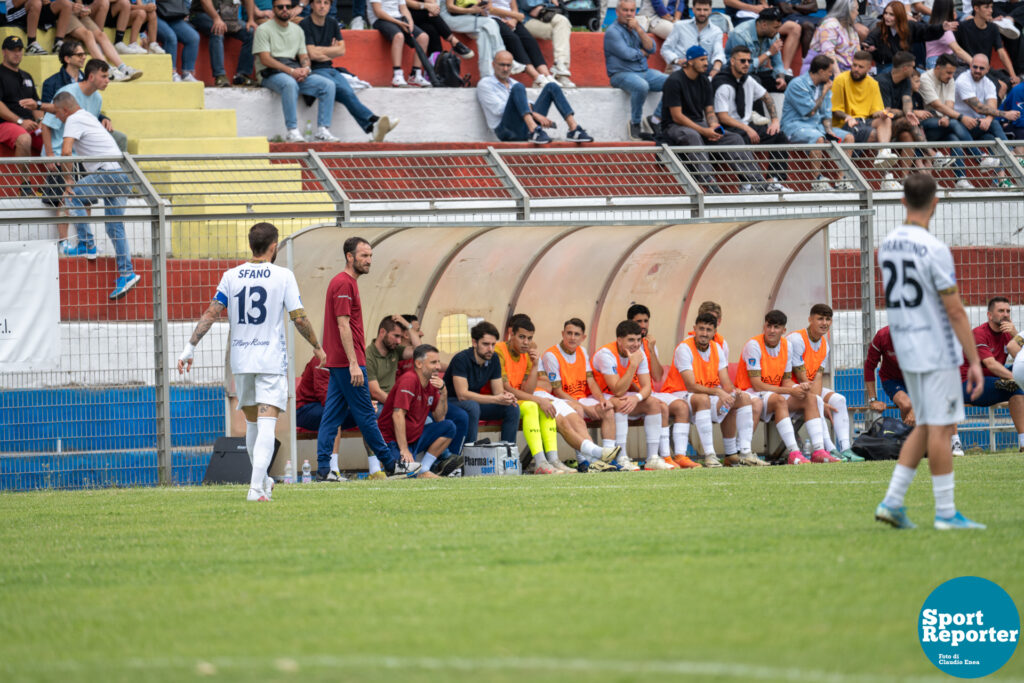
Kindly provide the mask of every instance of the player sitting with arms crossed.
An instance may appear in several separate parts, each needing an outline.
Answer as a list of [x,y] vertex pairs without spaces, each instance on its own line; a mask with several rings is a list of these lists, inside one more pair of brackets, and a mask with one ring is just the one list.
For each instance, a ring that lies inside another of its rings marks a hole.
[[789,413],[802,412],[814,451],[811,461],[816,463],[839,462],[825,450],[816,397],[809,382],[795,384],[791,378],[794,363],[803,362],[790,353],[788,342],[784,337],[787,316],[779,310],[772,310],[765,315],[763,333],[749,340],[743,348],[735,386],[750,394],[760,408],[761,421],[767,422],[773,418],[780,436],[789,452],[788,464],[805,464],[809,462],[800,452]]
[[720,467],[721,463],[715,454],[712,427],[713,422],[721,425],[727,464],[757,466],[768,464],[752,453],[751,444],[753,433],[753,411],[751,394],[736,390],[729,378],[727,357],[721,345],[713,340],[717,332],[717,317],[708,311],[697,315],[692,334],[676,347],[673,363],[664,387],[665,391],[677,392],[687,397],[704,454],[704,467]]
[[[571,318],[563,324],[561,342],[549,348],[544,354],[541,361],[547,380],[547,388],[555,398],[566,402],[581,418],[600,421],[602,438],[601,453],[599,457],[593,448],[589,454],[581,441],[577,463],[578,470],[582,472],[604,471],[614,469],[606,463],[614,461],[621,451],[612,437],[614,433],[614,410],[611,402],[605,398],[592,374],[590,360],[582,344],[585,339],[585,324],[578,318]],[[539,391],[543,392],[545,387],[541,383]],[[568,442],[573,446],[573,441],[566,437]]]
[[[438,350],[431,345],[421,344],[413,350],[414,371],[405,373],[396,380],[384,403],[378,422],[381,433],[386,442],[391,458],[381,463],[383,470],[393,471],[398,462],[405,463],[405,477],[440,478],[429,470],[438,457],[444,453],[456,434],[456,425],[445,417],[447,410],[447,391],[440,373],[441,363]],[[423,454],[418,469],[415,465],[416,454]],[[383,479],[387,476],[381,471],[370,477]],[[429,414],[435,422],[425,424]]]
[[265,502],[271,499],[273,480],[266,474],[273,456],[277,416],[288,406],[287,355],[282,312],[287,309],[296,328],[312,346],[320,367],[324,367],[327,359],[303,308],[294,274],[290,270],[272,264],[277,256],[278,230],[271,223],[256,223],[250,230],[248,237],[253,259],[225,272],[217,288],[214,299],[202,316],[178,360],[178,374],[190,371],[195,347],[227,308],[231,339],[230,360],[238,397],[238,404],[246,418],[246,448],[253,468],[247,500]]
[[640,469],[626,454],[629,417],[643,417],[647,448],[646,459],[658,458],[661,424],[661,403],[651,396],[652,387],[649,366],[641,345],[641,327],[636,323],[625,319],[616,326],[616,340],[601,347],[591,360],[594,377],[604,396],[614,406],[615,443],[622,450],[614,464],[621,470],[634,471]]
[[808,320],[808,327],[788,335],[787,339],[793,357],[802,359],[802,368],[794,367],[794,373],[800,383],[809,382],[817,399],[819,413],[823,418],[830,417],[835,430],[838,450],[829,437],[827,425],[822,421],[824,447],[832,456],[844,461],[859,462],[864,460],[850,449],[850,422],[846,399],[842,394],[823,388],[823,373],[819,371],[830,360],[830,344],[828,336],[833,321],[833,310],[827,304],[819,303],[811,307]]

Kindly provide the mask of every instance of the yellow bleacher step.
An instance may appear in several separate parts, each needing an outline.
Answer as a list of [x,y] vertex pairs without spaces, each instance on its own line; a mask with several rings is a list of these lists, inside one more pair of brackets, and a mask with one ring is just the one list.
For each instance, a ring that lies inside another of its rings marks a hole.
[[[158,82],[170,85],[172,81],[171,55],[160,55],[146,54],[144,55],[121,55],[122,61],[126,64],[143,72],[143,76],[139,79],[125,85],[146,82]],[[55,55],[31,55],[25,54],[19,68],[31,74],[36,83],[37,88],[41,90],[43,81],[50,76],[57,72],[60,67],[59,58]]]
[[[37,32],[37,42],[46,50],[52,52],[55,40],[55,29],[42,30]],[[13,26],[4,26],[0,28],[0,39],[13,35],[20,38],[27,44],[27,35],[23,28]],[[104,32],[113,44],[115,37],[115,29],[110,27],[105,27]],[[128,39],[126,34],[126,41]]]
[[257,153],[264,154],[269,152],[269,142],[264,137],[213,137],[209,138],[129,138],[128,151],[133,154],[142,155],[201,154],[238,154]]
[[114,123],[117,129],[123,132],[130,138],[218,138],[237,136],[237,129],[234,110],[184,109],[150,110],[138,110],[116,109],[105,107],[105,113]]
[[[172,253],[175,258],[245,258],[251,253],[248,246],[247,236],[253,220],[219,219],[205,219],[197,216],[197,220],[173,221]],[[323,220],[315,218],[283,218],[275,216],[269,219],[279,230],[282,238],[309,226]],[[334,207],[325,196],[325,206],[329,209]],[[260,215],[255,210],[254,216]]]
[[148,81],[144,78],[130,82],[111,82],[102,94],[104,109],[134,110],[141,109],[151,110],[166,109],[203,109],[205,105],[204,98],[204,87],[202,83],[176,83],[156,81]]

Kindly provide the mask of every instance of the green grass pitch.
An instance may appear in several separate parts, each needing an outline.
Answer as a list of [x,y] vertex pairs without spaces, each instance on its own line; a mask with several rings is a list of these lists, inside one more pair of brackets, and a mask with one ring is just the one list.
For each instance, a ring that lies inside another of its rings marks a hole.
[[[970,517],[989,524],[986,532],[932,531],[933,502],[928,472],[920,471],[908,495],[908,511],[921,529],[898,532],[873,521],[873,509],[884,494],[893,463],[422,481],[279,486],[271,504],[247,504],[243,486],[0,494],[0,680],[5,681],[572,681],[950,681],[922,655],[915,624],[924,599],[940,582],[962,575],[979,575],[999,583],[1021,605],[1024,598],[1024,456],[1001,454],[956,459],[957,506]],[[1024,656],[1019,651],[993,680],[1024,680]]]

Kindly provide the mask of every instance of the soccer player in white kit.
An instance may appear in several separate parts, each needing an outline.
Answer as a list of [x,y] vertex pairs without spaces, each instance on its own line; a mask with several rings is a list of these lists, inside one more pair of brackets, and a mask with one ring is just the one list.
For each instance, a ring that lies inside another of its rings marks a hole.
[[270,501],[273,482],[267,473],[273,456],[274,434],[278,413],[287,409],[288,397],[287,370],[288,364],[283,312],[286,308],[299,333],[311,344],[322,368],[326,363],[326,356],[303,309],[298,286],[292,271],[272,264],[277,254],[278,230],[271,223],[256,223],[248,232],[253,259],[225,272],[217,288],[214,299],[201,318],[178,360],[178,374],[191,370],[195,347],[225,309],[228,313],[231,340],[230,357],[240,407],[246,417],[246,447],[253,467],[247,501]]
[[959,367],[964,354],[969,365],[964,389],[975,399],[983,388],[982,370],[970,325],[958,292],[954,265],[950,249],[927,230],[937,202],[935,180],[926,173],[915,173],[905,180],[903,203],[906,209],[906,221],[885,238],[878,251],[878,262],[882,270],[885,300],[892,339],[916,418],[916,425],[902,446],[885,498],[876,508],[875,519],[902,529],[916,528],[905,513],[904,498],[922,458],[927,451],[936,509],[935,529],[985,529],[984,525],[965,518],[955,507],[953,465],[950,441],[955,425],[964,418],[963,392],[959,387]]

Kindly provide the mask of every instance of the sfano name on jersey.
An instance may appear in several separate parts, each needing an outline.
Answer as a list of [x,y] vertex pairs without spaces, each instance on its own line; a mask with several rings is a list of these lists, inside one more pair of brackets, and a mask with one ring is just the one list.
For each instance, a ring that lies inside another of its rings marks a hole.
[[243,269],[238,272],[238,279],[253,279],[270,277],[271,273],[270,268],[259,268],[257,269]]

